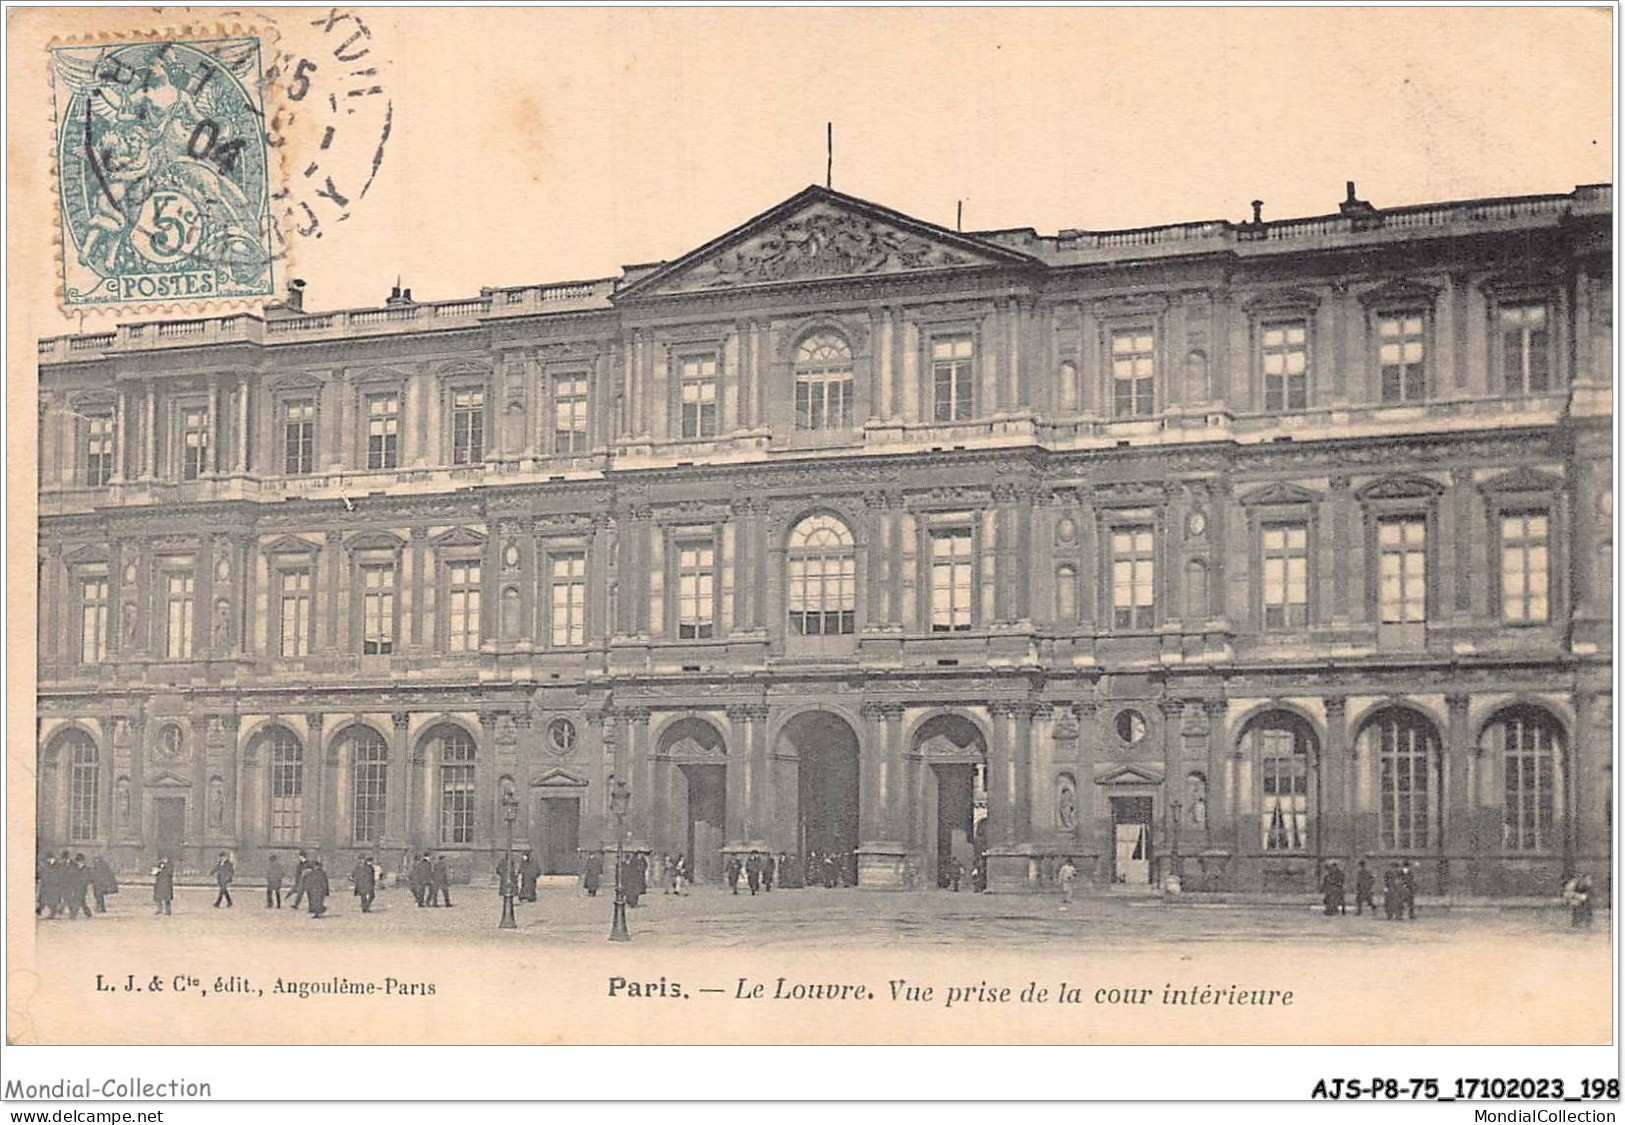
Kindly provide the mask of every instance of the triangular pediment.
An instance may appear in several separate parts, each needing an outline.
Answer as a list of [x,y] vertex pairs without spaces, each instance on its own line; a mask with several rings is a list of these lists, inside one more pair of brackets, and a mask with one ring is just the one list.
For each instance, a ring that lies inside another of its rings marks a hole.
[[560,769],[554,769],[532,779],[530,783],[532,788],[578,788],[587,786],[587,780]]
[[829,189],[813,186],[701,247],[638,278],[615,295],[617,300],[829,279],[932,272],[950,269],[1033,264],[1034,259],[1006,248],[943,228]]
[[1554,493],[1562,487],[1561,479],[1527,466],[1523,466],[1485,481],[1480,486],[1486,493]]
[[1319,501],[1319,495],[1298,485],[1287,483],[1274,483],[1249,493],[1239,499],[1243,505],[1284,505],[1311,504]]
[[1397,475],[1380,478],[1370,482],[1355,491],[1360,500],[1426,498],[1435,496],[1444,490],[1442,484],[1427,478],[1409,475]]
[[262,548],[264,553],[272,555],[283,554],[315,554],[321,549],[319,544],[293,536],[284,535],[267,544]]
[[189,788],[192,783],[189,778],[171,772],[165,771],[149,777],[145,783],[147,788]]
[[401,538],[387,531],[379,530],[360,531],[345,542],[347,547],[351,552],[370,551],[398,551],[405,545]]
[[1122,764],[1106,768],[1094,776],[1094,783],[1101,785],[1160,785],[1165,778],[1162,769],[1131,764]]
[[471,547],[483,546],[485,542],[485,537],[479,533],[467,527],[459,526],[453,528],[438,536],[432,540],[433,545],[438,548]]

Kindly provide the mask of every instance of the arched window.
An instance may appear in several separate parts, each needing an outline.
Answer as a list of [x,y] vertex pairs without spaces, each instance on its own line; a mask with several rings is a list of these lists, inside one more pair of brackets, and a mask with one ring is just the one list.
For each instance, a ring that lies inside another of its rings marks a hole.
[[297,736],[289,729],[279,726],[267,733],[270,769],[271,818],[270,831],[271,843],[293,844],[299,841],[302,819],[303,773],[303,747]]
[[1558,725],[1548,714],[1531,707],[1517,707],[1502,713],[1484,731],[1483,748],[1500,755],[1503,771],[1503,845],[1507,850],[1538,851],[1555,846],[1554,826],[1559,786],[1562,737]]
[[818,331],[806,337],[797,348],[794,359],[796,415],[796,429],[804,431],[843,430],[852,428],[853,373],[851,348],[843,338],[831,331]]
[[1374,716],[1362,730],[1364,757],[1376,760],[1378,771],[1378,848],[1390,851],[1411,851],[1428,848],[1433,840],[1431,825],[1438,787],[1436,775],[1439,741],[1432,725],[1422,714],[1396,707]]
[[439,748],[441,803],[440,843],[445,844],[470,844],[474,842],[475,826],[475,742],[463,729],[448,726],[439,729]]
[[1289,712],[1275,711],[1262,715],[1249,724],[1243,735],[1243,751],[1252,754],[1257,762],[1260,845],[1265,852],[1304,852],[1311,848],[1314,733],[1303,719]]
[[357,728],[351,736],[353,793],[352,840],[358,844],[377,842],[382,837],[385,829],[388,774],[388,747],[383,737],[369,728]]
[[821,514],[808,517],[795,526],[790,536],[788,560],[790,628],[797,634],[805,636],[852,634],[855,630],[855,555],[853,539],[846,525],[832,515]]
[[70,752],[69,821],[69,835],[73,841],[93,841],[97,836],[99,824],[99,754],[95,744],[88,734],[75,730],[64,735],[64,745]]

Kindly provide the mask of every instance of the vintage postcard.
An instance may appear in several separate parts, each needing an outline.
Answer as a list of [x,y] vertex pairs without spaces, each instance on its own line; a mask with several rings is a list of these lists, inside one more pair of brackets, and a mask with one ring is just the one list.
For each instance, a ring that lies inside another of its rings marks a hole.
[[[1613,14],[1605,9],[27,9],[8,12],[9,779],[6,1037],[11,1044],[1608,1044],[1613,1031]],[[1535,1072],[1527,1097],[1607,1095]]]

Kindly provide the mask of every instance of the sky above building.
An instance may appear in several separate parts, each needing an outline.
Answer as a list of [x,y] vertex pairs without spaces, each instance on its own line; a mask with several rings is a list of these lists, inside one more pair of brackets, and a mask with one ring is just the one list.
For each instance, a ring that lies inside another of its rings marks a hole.
[[[376,181],[343,222],[298,245],[286,274],[306,278],[311,309],[379,304],[399,276],[420,301],[473,295],[482,287],[608,276],[625,264],[674,258],[826,176],[825,123],[834,123],[833,187],[949,227],[962,200],[965,228],[1110,229],[1249,215],[1249,200],[1263,199],[1266,219],[1334,211],[1350,178],[1377,207],[1459,198],[1553,192],[1612,178],[1611,14],[1603,9],[1256,9],[796,10],[372,10],[365,13],[394,120]],[[84,327],[132,318],[98,313]]]

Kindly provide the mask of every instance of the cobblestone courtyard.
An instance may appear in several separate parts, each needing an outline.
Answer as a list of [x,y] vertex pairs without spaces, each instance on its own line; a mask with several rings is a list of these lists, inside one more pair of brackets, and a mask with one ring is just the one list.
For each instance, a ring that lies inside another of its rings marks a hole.
[[[1567,913],[1559,908],[1444,907],[1424,902],[1415,921],[1387,922],[1380,912],[1327,919],[1316,904],[1181,901],[1173,905],[1155,897],[1115,894],[1080,896],[1066,910],[1057,896],[981,895],[971,893],[803,889],[732,895],[722,888],[700,887],[683,896],[649,893],[628,915],[634,942],[657,946],[762,947],[903,945],[946,949],[983,947],[1100,945],[1325,943],[1335,945],[1447,944],[1455,941],[1496,939],[1606,946],[1610,916],[1601,912],[1590,932],[1571,932]],[[542,887],[538,902],[517,904],[517,931],[499,931],[500,899],[490,887],[454,887],[452,908],[418,908],[405,888],[387,888],[367,915],[346,888],[329,898],[329,912],[320,921],[294,909],[267,910],[260,887],[235,888],[235,908],[212,909],[213,887],[178,887],[173,916],[155,917],[147,887],[131,886],[109,900],[109,912],[92,920],[40,921],[39,941],[68,950],[165,936],[172,940],[365,943],[368,939],[436,945],[474,942],[591,944],[608,939],[613,896],[588,897],[577,887]]]

